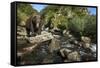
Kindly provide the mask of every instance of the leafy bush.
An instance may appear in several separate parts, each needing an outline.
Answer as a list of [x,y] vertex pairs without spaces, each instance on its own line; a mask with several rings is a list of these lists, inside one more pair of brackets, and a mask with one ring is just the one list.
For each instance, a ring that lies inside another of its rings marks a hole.
[[70,24],[68,26],[70,31],[76,36],[80,36],[83,35],[84,27],[85,29],[85,25],[86,21],[85,23],[86,20],[83,18],[81,18],[77,16],[73,18],[72,18],[68,24]]
[[92,16],[94,15],[90,16],[86,19],[88,21],[85,23],[85,27],[83,32],[85,36],[87,36],[91,38],[92,40],[92,42],[96,43],[96,33],[97,35],[96,31],[97,33],[96,28],[97,30],[96,23],[96,16]]
[[33,8],[32,7],[30,4],[26,4],[18,3],[17,6],[17,24],[20,24],[23,20],[25,23],[28,18],[29,17],[33,14],[39,13]]

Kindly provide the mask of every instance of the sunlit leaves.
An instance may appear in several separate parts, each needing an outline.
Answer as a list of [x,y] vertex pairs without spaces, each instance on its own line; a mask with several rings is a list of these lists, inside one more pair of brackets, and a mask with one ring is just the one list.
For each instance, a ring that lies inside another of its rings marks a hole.
[[86,36],[90,36],[91,35],[94,39],[96,36],[96,16],[89,15],[89,12],[87,7],[80,7],[66,6],[56,6],[52,5],[54,6],[47,6],[42,12],[41,10],[42,15],[44,18],[45,25],[47,22],[48,24],[48,22],[51,18],[51,23],[55,24],[54,25],[54,27],[60,28],[62,30],[66,29],[67,30],[71,31],[74,35],[79,36],[85,35]]
[[38,12],[34,9],[33,9],[31,5],[29,4],[18,3],[17,6],[17,24],[20,24],[23,20],[25,23],[28,18],[29,17],[33,14],[36,14]]

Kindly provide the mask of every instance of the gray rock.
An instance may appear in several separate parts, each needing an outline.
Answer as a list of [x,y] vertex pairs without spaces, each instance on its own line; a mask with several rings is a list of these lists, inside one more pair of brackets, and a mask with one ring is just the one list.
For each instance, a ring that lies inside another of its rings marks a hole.
[[91,44],[89,43],[85,43],[83,47],[86,48],[90,48]]
[[86,43],[91,43],[91,39],[88,37],[83,36],[82,35],[81,40]]
[[69,31],[65,30],[63,30],[63,35],[65,36],[67,36],[71,33]]
[[21,21],[19,25],[21,26],[25,26],[26,23],[23,21]]
[[48,49],[49,47],[49,50],[51,53],[59,49],[60,49],[60,41],[54,38],[54,39],[51,40],[51,44],[50,42]]
[[38,35],[34,37],[29,37],[28,40],[30,43],[34,44],[43,42],[51,40],[54,38],[51,33],[45,33],[47,34],[43,33],[45,34]]
[[61,47],[65,47],[72,48],[75,46],[73,44],[65,43],[63,43]]
[[61,56],[63,57],[67,57],[68,53],[72,52],[70,51],[72,50],[65,48],[61,48],[63,49],[60,49]]
[[67,60],[74,61],[80,61],[80,54],[76,51],[69,53],[67,57],[69,59]]
[[90,48],[91,46],[91,39],[88,37],[83,36],[82,35],[81,40],[83,43],[83,47],[86,48]]
[[49,32],[45,31],[42,31],[41,34],[47,34]]
[[22,41],[27,38],[27,35],[25,27],[19,26],[17,26],[17,39],[19,40],[20,39],[24,39]]
[[59,35],[54,35],[53,34],[54,38],[59,39],[62,37]]
[[96,52],[96,44],[92,44],[90,48],[92,52]]

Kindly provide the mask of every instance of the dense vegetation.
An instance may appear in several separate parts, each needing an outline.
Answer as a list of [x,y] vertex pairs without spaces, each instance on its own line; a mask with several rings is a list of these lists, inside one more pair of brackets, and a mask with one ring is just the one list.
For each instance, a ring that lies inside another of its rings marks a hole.
[[56,27],[62,30],[68,30],[75,36],[79,38],[82,36],[87,36],[92,38],[94,42],[96,39],[95,40],[96,36],[96,16],[94,15],[90,15],[89,10],[88,12],[88,8],[84,7],[80,7],[66,6],[55,6],[51,5],[53,6],[47,6],[46,8],[41,11],[41,13],[44,19],[44,21],[46,24],[50,21],[52,25],[53,23],[54,27]]
[[18,3],[17,6],[17,24],[20,24],[23,20],[25,23],[28,18],[29,17],[33,14],[37,14],[38,13],[37,10],[33,9],[31,5],[27,4]]
[[[56,6],[52,5],[52,6],[50,5],[48,6],[41,11],[40,13],[41,15],[45,26],[49,25],[53,28],[58,28],[62,30],[62,31],[64,30],[68,30],[75,36],[79,38],[84,35],[85,36],[87,36],[93,39],[93,42],[96,42],[96,38],[95,40],[96,36],[96,16],[94,15],[90,15],[90,14],[87,8],[85,7],[81,7],[65,6],[58,6],[60,5]],[[24,21],[25,22],[28,18],[30,15],[34,14],[38,14],[39,12],[38,12],[34,9],[33,9],[31,5],[27,4],[18,4],[17,7],[17,21],[18,23],[16,24],[19,24]]]

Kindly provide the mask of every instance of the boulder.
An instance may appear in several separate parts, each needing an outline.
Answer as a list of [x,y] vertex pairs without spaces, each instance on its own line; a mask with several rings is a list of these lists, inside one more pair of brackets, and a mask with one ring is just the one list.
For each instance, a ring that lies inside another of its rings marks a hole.
[[47,31],[43,31],[42,30],[41,35],[49,33]]
[[91,46],[91,39],[88,37],[83,36],[82,35],[81,40],[83,43],[82,47],[83,46],[85,48],[90,48]]
[[85,54],[81,56],[81,60],[84,61],[91,61],[96,60],[96,57],[92,56],[94,55],[90,53],[85,53]]
[[80,61],[80,54],[76,51],[72,51],[74,52],[69,53],[67,57],[69,59],[67,60],[74,61]]
[[66,59],[69,52],[70,54],[71,50],[66,48],[62,48],[61,50],[60,48],[60,52],[61,56],[65,58],[66,56]]
[[92,44],[90,48],[92,52],[96,52],[96,49],[97,45],[96,44]]
[[17,32],[17,35],[20,36],[26,36],[27,35],[26,32]]
[[82,35],[81,40],[86,43],[91,43],[91,39],[89,37],[83,36]]
[[73,44],[68,44],[70,43],[65,44],[63,43],[61,47],[66,48],[74,48],[76,46]]
[[60,51],[62,57],[65,58],[64,61],[64,62],[75,61],[80,61],[81,58],[79,53],[77,51],[73,51],[67,48],[62,48]]
[[53,34],[54,38],[59,39],[62,37],[59,35],[54,35]]
[[26,32],[26,31],[25,27],[19,26],[17,26],[17,31],[20,32]]
[[69,31],[65,30],[63,30],[63,34],[64,36],[69,35]]
[[50,53],[49,55],[47,55],[44,59],[42,63],[53,63],[53,57]]
[[23,27],[27,24],[23,21],[21,21],[19,25]]
[[60,41],[54,38],[50,41],[52,42],[50,43],[48,48],[51,54],[52,53],[55,51],[56,51],[60,49]]
[[44,42],[50,40],[52,40],[54,38],[51,33],[43,33],[45,34],[38,35],[34,37],[29,37],[27,40],[32,44],[34,44]]
[[25,27],[19,26],[17,26],[17,38],[18,40],[21,39],[25,40],[27,37],[27,35]]

